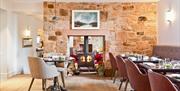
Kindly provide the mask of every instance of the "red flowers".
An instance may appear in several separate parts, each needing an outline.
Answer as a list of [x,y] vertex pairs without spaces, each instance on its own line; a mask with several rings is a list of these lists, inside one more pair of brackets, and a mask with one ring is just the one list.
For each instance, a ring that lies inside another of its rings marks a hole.
[[74,62],[75,63],[79,62],[78,61],[78,59],[76,55],[70,55],[70,57],[73,57],[75,59]]
[[96,54],[95,57],[95,61],[96,59],[95,64],[100,64],[98,65],[103,64],[103,58],[102,54]]

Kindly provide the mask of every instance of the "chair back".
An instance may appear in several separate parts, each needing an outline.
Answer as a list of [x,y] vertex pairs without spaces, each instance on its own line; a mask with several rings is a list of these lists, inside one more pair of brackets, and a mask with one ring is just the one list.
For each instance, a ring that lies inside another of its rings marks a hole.
[[127,79],[128,77],[127,76],[127,72],[125,64],[125,60],[119,55],[117,57],[116,55],[116,60],[118,71],[119,77],[122,78],[120,77]]
[[160,74],[150,71],[148,71],[149,81],[150,81],[151,89],[153,91],[178,91],[171,81],[166,77]]
[[148,76],[147,74],[143,74],[137,66],[136,64],[131,61],[127,60],[126,59],[125,63],[127,71],[129,81],[132,87],[135,91],[151,91],[150,85],[149,81]]
[[113,54],[110,52],[109,55],[110,60],[112,69],[115,70],[117,69],[117,65],[116,60]]
[[41,79],[52,78],[59,75],[59,73],[57,71],[56,67],[51,67],[44,62],[45,61],[37,57],[28,57],[29,66],[31,74],[32,77],[37,79]]

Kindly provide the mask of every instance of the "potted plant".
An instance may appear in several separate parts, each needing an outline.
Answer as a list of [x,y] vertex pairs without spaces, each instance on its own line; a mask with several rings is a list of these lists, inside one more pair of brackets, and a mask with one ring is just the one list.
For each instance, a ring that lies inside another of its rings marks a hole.
[[102,54],[97,53],[95,56],[95,61],[96,69],[98,73],[99,76],[104,76],[104,66]]

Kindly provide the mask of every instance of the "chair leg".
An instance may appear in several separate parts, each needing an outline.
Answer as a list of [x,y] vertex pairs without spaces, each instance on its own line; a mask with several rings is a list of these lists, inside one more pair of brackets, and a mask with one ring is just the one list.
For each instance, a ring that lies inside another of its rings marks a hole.
[[43,91],[46,91],[46,79],[42,79],[42,87]]
[[118,74],[117,75],[117,71],[116,69],[114,76],[113,84],[114,82],[115,84],[116,79]]
[[115,71],[116,70],[112,69],[111,80],[113,79]]
[[43,87],[43,91],[46,91],[46,79],[43,79],[43,84],[42,82]]
[[124,81],[120,81],[119,90],[121,89],[123,82]]
[[65,87],[65,83],[64,76],[63,72],[60,72],[63,85],[64,89]]
[[45,89],[44,86],[44,79],[42,79],[42,89],[44,90]]
[[58,89],[61,89],[61,86],[60,86],[58,78],[57,79],[57,83]]
[[126,80],[125,91],[127,90],[127,85],[128,87],[129,80],[128,79]]
[[30,91],[33,83],[34,82],[34,78],[32,78],[28,91]]

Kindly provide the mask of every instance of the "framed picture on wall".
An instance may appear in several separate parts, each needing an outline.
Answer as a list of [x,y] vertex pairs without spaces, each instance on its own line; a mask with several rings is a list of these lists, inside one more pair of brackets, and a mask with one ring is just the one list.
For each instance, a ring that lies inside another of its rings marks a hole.
[[99,29],[100,25],[100,11],[98,10],[72,10],[72,29]]
[[23,38],[22,41],[22,46],[25,47],[32,47],[33,43],[32,38]]

